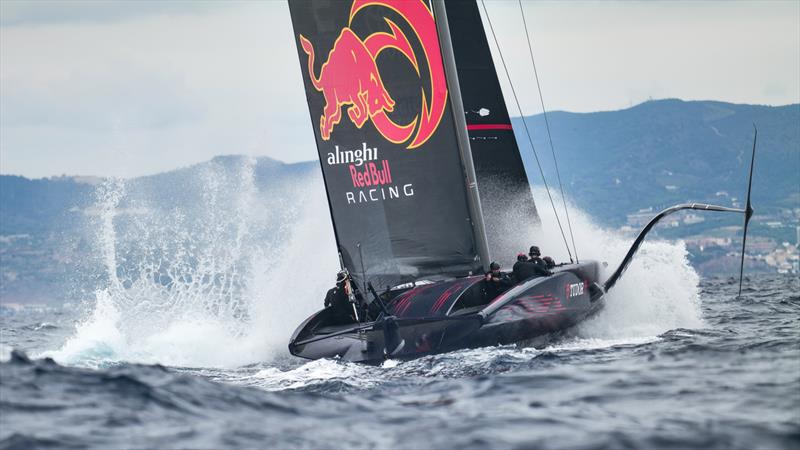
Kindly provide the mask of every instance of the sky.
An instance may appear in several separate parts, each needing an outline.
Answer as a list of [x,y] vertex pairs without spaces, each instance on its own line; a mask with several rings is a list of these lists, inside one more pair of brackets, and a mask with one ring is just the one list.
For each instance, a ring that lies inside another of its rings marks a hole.
[[[0,173],[39,177],[67,174],[130,177],[157,173],[205,161],[220,153],[267,156],[289,162],[317,159],[316,150],[286,1],[172,1],[48,0],[0,1]],[[650,99],[717,100],[738,103],[781,105],[800,102],[800,0],[753,1],[587,2],[522,1],[547,109],[583,112],[623,109]],[[541,113],[517,1],[486,1],[486,5],[526,115]],[[507,83],[500,76],[508,106],[513,105]]]

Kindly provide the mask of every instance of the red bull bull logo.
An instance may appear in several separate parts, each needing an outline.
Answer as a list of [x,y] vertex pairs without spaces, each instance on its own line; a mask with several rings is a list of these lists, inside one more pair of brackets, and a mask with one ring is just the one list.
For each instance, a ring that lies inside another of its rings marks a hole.
[[[398,144],[407,143],[406,148],[413,149],[425,143],[437,129],[445,110],[447,98],[447,86],[435,23],[432,13],[421,0],[354,0],[350,10],[348,25],[342,29],[320,70],[319,75],[315,74],[314,66],[315,52],[313,45],[306,37],[299,35],[301,47],[308,57],[308,72],[314,89],[323,94],[325,101],[319,124],[320,135],[323,140],[329,140],[336,125],[340,123],[345,109],[350,121],[359,129],[369,121],[382,136],[391,142]],[[428,98],[426,89],[422,89],[420,112],[407,124],[396,123],[389,115],[395,110],[396,103],[385,85],[377,63],[378,56],[387,49],[397,50],[406,58],[421,79],[419,59],[424,59],[429,72]],[[350,28],[356,15],[366,7],[382,6],[395,11],[404,19],[413,31],[422,48],[422,54],[416,55],[407,36],[397,24],[388,18],[383,18],[388,30],[374,33],[362,39]]]

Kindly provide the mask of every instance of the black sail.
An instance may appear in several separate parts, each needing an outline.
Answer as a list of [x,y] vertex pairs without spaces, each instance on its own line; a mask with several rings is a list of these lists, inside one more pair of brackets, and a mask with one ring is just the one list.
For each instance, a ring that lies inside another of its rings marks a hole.
[[490,251],[493,257],[499,260],[509,261],[517,252],[526,250],[531,243],[524,241],[527,237],[525,231],[533,224],[538,224],[539,220],[527,177],[498,79],[476,0],[446,0],[445,3],[460,87],[470,141],[471,152],[475,168]]
[[481,268],[468,206],[467,188],[458,150],[453,116],[435,23],[427,2],[396,0],[313,1],[293,0],[289,2],[298,54],[338,246],[345,265],[359,284],[370,281],[380,288],[418,279],[468,274]]

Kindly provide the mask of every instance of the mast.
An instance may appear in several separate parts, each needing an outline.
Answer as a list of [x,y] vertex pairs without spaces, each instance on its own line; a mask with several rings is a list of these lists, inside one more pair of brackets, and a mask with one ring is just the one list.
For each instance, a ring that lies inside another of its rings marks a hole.
[[472,156],[458,77],[444,0],[432,0],[432,6],[441,48],[448,87],[450,95],[460,157],[467,183],[468,201],[475,243],[482,267],[487,271],[490,260],[489,249],[475,170]]

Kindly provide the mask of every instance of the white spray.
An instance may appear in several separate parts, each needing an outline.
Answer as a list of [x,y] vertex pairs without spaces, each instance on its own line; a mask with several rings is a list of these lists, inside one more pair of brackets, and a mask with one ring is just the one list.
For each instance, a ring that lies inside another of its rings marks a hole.
[[[261,193],[255,184],[254,161],[244,160],[231,176],[230,171],[211,163],[184,189],[200,188],[200,200],[189,207],[176,206],[169,210],[155,206],[156,200],[135,198],[120,180],[111,180],[99,191],[97,240],[105,262],[108,282],[96,292],[91,312],[77,327],[76,333],[58,351],[46,353],[64,363],[94,366],[125,361],[192,367],[232,367],[271,360],[287,354],[286,345],[295,326],[320,307],[325,290],[332,285],[337,268],[336,250],[321,176],[313,174]],[[579,329],[580,338],[618,342],[622,339],[640,340],[679,327],[694,328],[702,326],[697,289],[698,276],[687,264],[685,247],[679,243],[646,243],[625,275],[608,297],[605,311]],[[632,239],[601,229],[572,206],[573,230],[581,259],[593,259],[609,262],[603,280],[621,259]],[[542,229],[519,230],[525,239],[559,261],[569,260],[551,210],[539,202]],[[535,190],[535,199],[547,198]]]
[[58,351],[45,353],[63,363],[93,366],[125,361],[195,367],[229,367],[264,361],[284,353],[294,327],[321,305],[323,295],[337,269],[335,249],[320,176],[308,176],[261,194],[255,184],[254,160],[243,160],[232,177],[229,170],[212,163],[192,179],[188,190],[196,184],[201,191],[198,203],[170,208],[156,207],[157,200],[128,194],[121,180],[108,181],[99,192],[97,241],[106,267],[107,283],[96,291],[92,311],[77,327],[76,333]]

